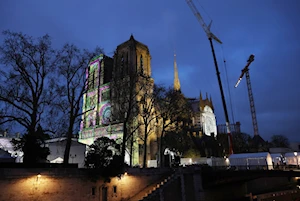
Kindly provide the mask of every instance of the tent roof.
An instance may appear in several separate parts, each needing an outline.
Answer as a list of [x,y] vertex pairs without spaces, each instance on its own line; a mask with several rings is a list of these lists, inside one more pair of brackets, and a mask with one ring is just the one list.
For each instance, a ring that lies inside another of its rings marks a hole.
[[229,156],[229,159],[236,158],[257,158],[268,157],[266,156],[271,155],[267,152],[260,152],[256,153],[245,153],[237,154],[233,154]]
[[[290,153],[285,153],[286,158],[288,155],[288,157],[292,156],[295,157],[295,156],[294,152],[288,152]],[[296,156],[300,156],[300,153],[298,151]]]
[[271,155],[270,153],[271,157],[281,157],[283,155],[279,153],[271,153]]

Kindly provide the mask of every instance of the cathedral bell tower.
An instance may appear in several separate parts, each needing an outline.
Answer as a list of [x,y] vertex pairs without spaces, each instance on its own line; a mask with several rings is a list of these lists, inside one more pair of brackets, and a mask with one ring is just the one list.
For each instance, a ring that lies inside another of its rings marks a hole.
[[[151,57],[150,52],[147,46],[137,40],[136,41],[132,34],[129,39],[123,43],[117,46],[114,56],[113,79],[115,81],[120,79],[124,80],[124,84],[118,88],[116,93],[112,92],[113,96],[112,97],[113,108],[125,108],[123,116],[127,114],[126,108],[128,108],[127,104],[132,103],[129,116],[131,125],[127,126],[131,129],[136,131],[132,134],[132,139],[133,147],[132,152],[133,164],[142,164],[146,154],[146,166],[148,160],[154,160],[157,153],[157,146],[155,134],[152,133],[156,132],[154,125],[154,121],[152,121],[145,127],[145,121],[142,117],[143,113],[143,108],[147,108],[147,104],[151,103],[150,93],[153,92],[154,81],[151,77]],[[114,101],[114,96],[120,96],[115,100],[122,99],[122,97],[127,97],[125,100],[120,102]],[[154,108],[150,111],[148,111],[151,115],[155,113]],[[140,136],[145,136],[143,141]],[[136,129],[136,125],[141,125]],[[122,107],[118,105],[123,104]]]
[[132,72],[140,73],[142,75],[149,77],[151,77],[151,56],[148,47],[140,42],[136,41],[133,36],[134,35],[131,35],[129,40],[119,45],[116,50],[114,56],[114,73],[118,73],[119,75],[124,76],[129,73]]

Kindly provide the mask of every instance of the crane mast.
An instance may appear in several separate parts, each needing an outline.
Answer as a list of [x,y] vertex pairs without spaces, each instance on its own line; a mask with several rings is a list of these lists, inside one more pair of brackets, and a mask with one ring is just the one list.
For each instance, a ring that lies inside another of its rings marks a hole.
[[250,55],[249,60],[248,58],[246,66],[242,69],[242,72],[235,86],[235,88],[238,87],[238,86],[244,75],[245,73],[246,77],[248,92],[248,94],[250,103],[250,107],[252,119],[253,127],[254,131],[254,135],[257,136],[259,135],[258,128],[257,120],[256,116],[256,112],[255,108],[254,101],[251,84],[250,77],[249,68],[250,64],[254,61],[254,55]]
[[225,116],[227,132],[228,136],[229,150],[229,154],[233,154],[233,149],[232,136],[230,130],[230,125],[227,108],[224,94],[221,80],[220,73],[219,71],[216,57],[212,40],[213,39],[219,43],[222,44],[221,40],[216,37],[210,30],[210,29],[212,22],[207,26],[199,12],[192,0],[186,0],[186,1],[189,6],[204,30],[210,42],[211,49],[213,56],[216,72],[220,89],[223,107]]

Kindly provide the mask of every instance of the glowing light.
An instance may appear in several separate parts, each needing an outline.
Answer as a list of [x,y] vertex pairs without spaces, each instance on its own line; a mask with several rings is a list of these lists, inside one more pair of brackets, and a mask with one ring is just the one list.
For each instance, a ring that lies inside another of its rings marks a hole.
[[294,152],[294,155],[297,156],[297,152]]
[[235,86],[235,88],[237,88],[242,79],[243,78],[239,78]]
[[129,174],[126,172],[125,171],[124,176],[127,176]]
[[36,181],[38,182],[41,177],[41,176],[40,172],[37,176]]

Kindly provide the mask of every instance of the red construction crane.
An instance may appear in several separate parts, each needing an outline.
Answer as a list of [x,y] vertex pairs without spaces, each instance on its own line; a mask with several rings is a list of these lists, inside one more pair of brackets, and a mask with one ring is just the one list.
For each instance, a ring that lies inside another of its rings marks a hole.
[[227,109],[225,98],[224,94],[221,80],[215,53],[213,44],[212,39],[221,44],[222,44],[221,40],[216,37],[210,30],[211,25],[212,21],[211,21],[209,25],[207,26],[203,19],[198,10],[194,4],[192,0],[186,0],[186,1],[189,6],[204,30],[210,42],[210,44],[213,56],[215,67],[219,85],[220,90],[221,94],[222,102],[225,115],[226,125],[228,137],[229,147],[229,154],[233,154],[233,149],[232,136],[230,130],[230,124]]
[[257,136],[259,135],[257,122],[254,101],[251,84],[250,78],[249,69],[250,64],[254,61],[254,55],[250,55],[249,60],[248,58],[246,66],[242,69],[242,72],[235,86],[235,88],[238,87],[238,86],[244,75],[245,74],[246,74],[246,78],[247,82],[248,93],[250,104],[251,113],[253,126],[254,131],[254,135]]

